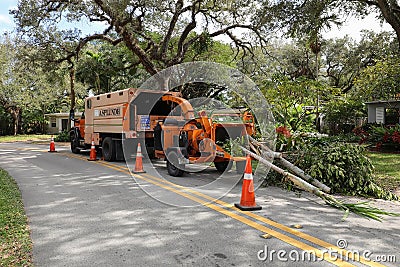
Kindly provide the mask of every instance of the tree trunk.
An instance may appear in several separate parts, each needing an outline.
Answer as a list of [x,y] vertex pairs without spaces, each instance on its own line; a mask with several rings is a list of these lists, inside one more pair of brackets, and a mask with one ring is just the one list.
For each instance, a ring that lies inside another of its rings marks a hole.
[[145,69],[148,73],[152,75],[157,74],[158,70],[152,61],[150,56],[141,48],[139,40],[135,37],[134,32],[130,27],[128,23],[115,12],[107,3],[107,1],[95,0],[94,2],[100,7],[103,12],[109,16],[112,21],[115,31],[120,34],[126,45],[128,49],[134,53],[139,59]]
[[155,75],[158,71],[157,69],[149,57],[144,50],[140,47],[139,42],[138,42],[130,31],[124,27],[115,27],[116,31],[122,36],[127,47],[137,56],[147,72],[152,75]]
[[11,107],[10,106],[9,111],[12,117],[13,121],[13,134],[16,135],[21,132],[21,108],[15,107]]
[[17,133],[22,133],[22,109],[18,108],[19,109],[18,116],[18,120]]
[[271,169],[284,176],[284,178],[289,180],[293,182],[299,188],[314,194],[320,197],[330,196],[325,193],[315,186],[288,172],[275,165],[247,149],[243,147],[241,147],[242,150],[248,155],[249,155],[257,160],[261,163],[271,168]]
[[[261,150],[261,154],[266,156],[267,154],[268,158],[273,158],[279,160],[282,165],[291,171],[296,175],[325,192],[326,193],[330,193],[331,189],[327,186],[316,179],[306,174],[304,171],[285,159],[282,154],[282,153],[272,151],[269,147],[259,142],[250,136],[248,136],[250,142],[250,146],[253,148],[255,146],[259,147]],[[252,149],[256,152],[257,152],[257,149]]]
[[399,50],[400,52],[400,13],[399,6],[395,3],[389,3],[393,1],[383,0],[378,0],[376,1],[376,5],[381,11],[381,12],[387,23],[389,23],[395,32],[397,37],[397,41]]
[[[44,119],[43,122],[41,124],[41,133],[44,134],[46,133],[46,124]],[[42,108],[42,117],[45,118],[45,109]]]
[[[75,70],[74,65],[72,65],[69,70],[70,80],[70,110],[75,110],[76,101],[75,100],[76,96],[75,91]],[[72,118],[68,117],[67,131],[69,132],[71,128],[71,119]]]

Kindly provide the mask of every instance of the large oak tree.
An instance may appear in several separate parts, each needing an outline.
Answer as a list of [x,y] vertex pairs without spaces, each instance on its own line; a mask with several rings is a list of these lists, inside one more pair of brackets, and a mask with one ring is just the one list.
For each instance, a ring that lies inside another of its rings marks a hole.
[[[42,0],[20,0],[16,10],[12,12],[18,25],[19,32],[23,33],[30,39],[36,39],[39,45],[44,45],[48,36],[54,35],[58,31],[69,44],[60,48],[68,52],[56,60],[69,60],[78,56],[81,49],[89,42],[96,39],[104,40],[116,45],[122,41],[137,58],[131,65],[142,65],[149,74],[154,74],[164,68],[183,62],[189,50],[207,44],[207,39],[225,36],[225,40],[230,40],[233,47],[240,49],[246,53],[251,52],[251,48],[254,43],[261,45],[266,42],[265,35],[260,29],[261,24],[249,23],[260,5],[257,1],[241,0],[237,1],[197,0],[188,1],[178,0],[172,1],[156,0],[152,1],[142,0],[135,1],[123,0],[93,0],[89,1],[71,0],[66,1]],[[72,25],[83,21],[105,25],[104,32],[93,32],[85,36]],[[70,29],[65,29],[66,22],[69,22]],[[64,26],[64,30],[60,30],[60,26]],[[246,32],[248,39],[244,38]]]

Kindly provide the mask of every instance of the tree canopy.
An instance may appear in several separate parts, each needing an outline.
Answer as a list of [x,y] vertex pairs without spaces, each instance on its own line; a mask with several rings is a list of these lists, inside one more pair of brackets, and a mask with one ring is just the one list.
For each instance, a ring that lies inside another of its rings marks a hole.
[[[400,7],[397,0],[280,0],[276,1],[264,1],[264,9],[272,11],[274,19],[266,26],[284,30],[287,33],[292,36],[306,35],[310,37],[314,42],[321,30],[331,28],[335,25],[341,25],[349,17],[354,16],[362,18],[369,14],[376,14],[381,21],[386,21],[393,29],[396,35],[397,39],[398,50],[400,50]],[[266,12],[262,10],[260,13]]]
[[[234,47],[247,53],[251,52],[252,43],[249,39],[257,40],[259,45],[266,42],[265,33],[260,30],[261,24],[248,23],[255,14],[260,4],[256,1],[252,2],[244,0],[236,1],[205,1],[199,0],[185,1],[181,0],[173,1],[129,1],[125,0],[62,1],[44,0],[40,1],[26,0],[21,0],[18,5],[18,9],[12,12],[16,20],[19,31],[24,33],[29,39],[44,45],[52,42],[54,35],[59,35],[66,41],[60,49],[68,54],[56,60],[70,59],[79,55],[80,50],[89,42],[97,39],[107,41],[114,45],[123,42],[130,51],[135,55],[135,60],[131,61],[132,66],[141,64],[148,73],[154,74],[161,69],[183,62],[188,51],[192,48],[199,51],[206,48],[208,39],[223,36],[232,41]],[[100,33],[95,32],[83,37],[77,29],[73,28],[61,30],[59,26],[62,21],[72,24],[83,20],[91,22],[102,23],[106,29]],[[241,32],[246,32],[252,35],[247,38]]]
[[[66,105],[75,110],[75,99],[83,98],[90,90],[97,94],[140,85],[143,80],[161,70],[179,63],[202,60],[222,63],[240,69],[254,80],[277,109],[276,114],[283,123],[295,129],[301,128],[300,123],[313,120],[315,112],[307,108],[335,99],[344,98],[343,94],[349,93],[355,96],[363,90],[370,92],[370,96],[384,97],[378,92],[383,85],[392,93],[397,91],[397,82],[395,68],[391,68],[392,60],[399,53],[400,27],[397,1],[385,0],[321,0],[257,1],[175,0],[160,1],[100,0],[81,1],[77,0],[60,1],[50,0],[19,0],[17,9],[11,11],[17,25],[17,38],[1,42],[0,64],[2,69],[0,95],[0,117],[5,118],[13,117],[14,127],[18,128],[24,110],[41,113],[50,112],[57,106]],[[321,34],[325,30],[341,24],[350,16],[362,17],[369,14],[378,14],[379,18],[392,26],[394,33],[364,32],[362,40],[357,42],[348,37],[326,41]],[[205,84],[190,84],[178,89],[188,98],[201,97],[219,97],[225,100],[224,88]],[[84,30],[78,28],[85,24],[92,26]],[[43,95],[48,97],[32,99],[32,96]]]
[[375,64],[364,69],[356,80],[356,90],[352,93],[365,101],[374,100],[391,100],[400,97],[400,59],[397,57],[391,57],[384,60],[380,60]]
[[11,115],[13,127],[12,132],[15,134],[21,131],[23,110],[29,113],[39,112],[42,119],[36,120],[42,123],[44,111],[55,111],[57,106],[62,103],[56,102],[63,93],[65,89],[63,76],[59,69],[51,71],[45,70],[20,57],[19,52],[23,55],[34,54],[38,51],[29,47],[25,47],[23,43],[18,43],[8,37],[0,42],[0,103],[5,111]]

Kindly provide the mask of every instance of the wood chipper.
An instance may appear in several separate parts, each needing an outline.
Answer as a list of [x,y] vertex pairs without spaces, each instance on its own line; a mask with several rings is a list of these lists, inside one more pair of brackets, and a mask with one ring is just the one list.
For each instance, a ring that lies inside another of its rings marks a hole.
[[80,119],[75,120],[75,126],[71,131],[71,150],[76,154],[82,149],[88,149],[93,139],[97,148],[101,147],[104,159],[108,161],[121,160],[126,156],[133,155],[134,151],[122,151],[127,148],[131,149],[136,147],[138,142],[142,142],[145,146],[149,157],[166,159],[168,172],[171,176],[181,176],[184,172],[186,164],[197,163],[213,162],[217,170],[222,172],[228,168],[233,161],[245,161],[244,157],[233,157],[223,145],[227,141],[255,133],[254,119],[251,113],[229,110],[216,110],[210,117],[205,110],[195,112],[191,104],[177,92],[170,92],[130,88],[125,90],[85,98],[85,111]]

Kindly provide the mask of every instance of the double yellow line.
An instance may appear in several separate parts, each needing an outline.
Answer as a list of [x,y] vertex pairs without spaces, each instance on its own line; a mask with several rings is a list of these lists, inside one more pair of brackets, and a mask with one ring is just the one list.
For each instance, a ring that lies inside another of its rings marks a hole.
[[[175,193],[220,213],[230,217],[247,225],[264,233],[275,237],[287,243],[316,256],[337,266],[356,266],[344,260],[350,260],[355,262],[359,262],[368,266],[385,266],[381,264],[362,257],[358,254],[346,250],[322,240],[276,222],[254,213],[246,211],[242,211],[230,204],[194,190],[165,180],[148,174],[132,174],[127,167],[125,167],[102,161],[92,161],[92,162],[129,175],[134,175],[135,177]],[[67,156],[87,161],[86,157],[81,156],[68,153],[58,153]],[[286,234],[288,234],[304,240],[317,246],[312,246]],[[339,255],[338,257],[332,257],[326,251],[332,251]],[[284,232],[285,234],[265,226],[264,224],[271,226]],[[317,248],[319,246],[323,249]]]

